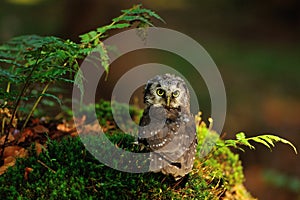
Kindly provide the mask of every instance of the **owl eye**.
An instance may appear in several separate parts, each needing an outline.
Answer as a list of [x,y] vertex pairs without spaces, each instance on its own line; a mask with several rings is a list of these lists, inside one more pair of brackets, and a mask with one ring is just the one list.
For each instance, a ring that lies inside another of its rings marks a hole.
[[157,89],[156,92],[158,96],[163,96],[165,93],[165,91],[161,89]]
[[172,95],[174,98],[178,97],[180,93],[177,89],[176,91],[173,92]]

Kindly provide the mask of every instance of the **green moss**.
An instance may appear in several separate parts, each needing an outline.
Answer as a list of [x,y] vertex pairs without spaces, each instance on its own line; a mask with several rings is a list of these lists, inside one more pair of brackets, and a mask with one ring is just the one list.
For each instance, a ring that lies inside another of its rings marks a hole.
[[[16,165],[12,167],[4,174],[0,178],[0,199],[202,199],[217,199],[231,195],[240,194],[239,199],[249,199],[248,194],[244,188],[240,187],[244,179],[241,164],[237,155],[232,153],[227,147],[217,148],[214,146],[210,152],[203,158],[197,157],[195,163],[194,167],[185,186],[175,182],[172,177],[166,176],[160,173],[148,173],[138,174],[121,172],[108,167],[98,161],[86,150],[79,137],[67,137],[59,142],[57,141],[49,141],[46,150],[38,156],[34,151],[30,151],[30,156],[26,159],[18,159]],[[121,148],[125,148],[130,151],[138,151],[137,146],[133,144],[134,137],[123,133],[118,128],[107,132],[106,136]],[[218,135],[201,124],[198,128],[198,135],[199,141],[198,152],[205,151],[204,146],[204,142],[217,139]],[[108,105],[98,105],[98,117],[111,120],[109,113],[110,109]],[[34,170],[28,174],[28,179],[24,179],[24,171],[27,166]],[[234,190],[238,187],[239,193]],[[140,112],[134,112],[136,115]]]

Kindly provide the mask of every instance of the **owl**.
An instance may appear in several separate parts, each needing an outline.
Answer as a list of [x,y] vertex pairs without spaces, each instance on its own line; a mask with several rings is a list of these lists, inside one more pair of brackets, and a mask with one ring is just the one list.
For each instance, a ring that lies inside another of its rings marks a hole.
[[177,76],[169,74],[165,74],[163,75],[158,75],[148,81],[145,88],[144,98],[145,108],[140,123],[138,138],[138,142],[150,151],[149,171],[156,172],[161,172],[164,174],[173,176],[177,180],[186,176],[192,169],[196,153],[197,139],[194,118],[190,111],[190,98],[189,91],[183,79]]

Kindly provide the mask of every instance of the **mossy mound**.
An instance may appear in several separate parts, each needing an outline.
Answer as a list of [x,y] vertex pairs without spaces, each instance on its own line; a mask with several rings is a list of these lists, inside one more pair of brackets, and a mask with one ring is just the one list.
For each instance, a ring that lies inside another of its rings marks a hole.
[[[218,148],[214,145],[207,155],[201,157],[197,156],[193,170],[184,186],[172,178],[159,173],[150,173],[137,174],[118,171],[108,167],[98,161],[86,150],[79,137],[66,137],[60,141],[48,140],[47,147],[41,154],[37,155],[32,146],[28,159],[18,159],[14,167],[9,168],[7,172],[0,176],[0,199],[202,199],[251,199],[251,197],[243,186],[242,183],[244,179],[242,168],[238,155],[234,154],[226,147]],[[122,133],[117,129],[109,131],[106,135],[110,140],[120,147],[135,151],[137,149],[132,136]],[[198,151],[203,153],[204,140],[206,142],[212,138],[218,138],[218,135],[202,124],[199,126],[197,131],[199,140]],[[101,116],[110,116],[105,112],[111,109],[108,107],[103,107]]]

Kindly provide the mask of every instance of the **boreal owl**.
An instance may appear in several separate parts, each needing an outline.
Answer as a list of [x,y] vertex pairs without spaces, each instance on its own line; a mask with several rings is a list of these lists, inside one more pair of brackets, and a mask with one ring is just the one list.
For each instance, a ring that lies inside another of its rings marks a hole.
[[158,75],[148,81],[145,88],[144,98],[144,102],[146,106],[140,121],[140,126],[138,138],[138,142],[142,145],[145,145],[150,151],[150,162],[149,171],[158,172],[168,175],[172,175],[177,180],[182,178],[192,170],[196,152],[197,140],[194,118],[190,111],[190,96],[189,91],[183,79],[177,76],[169,74],[165,74],[163,75]]

